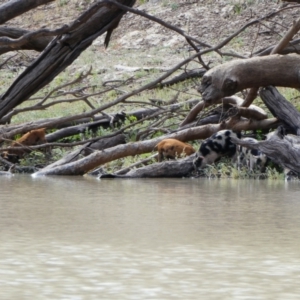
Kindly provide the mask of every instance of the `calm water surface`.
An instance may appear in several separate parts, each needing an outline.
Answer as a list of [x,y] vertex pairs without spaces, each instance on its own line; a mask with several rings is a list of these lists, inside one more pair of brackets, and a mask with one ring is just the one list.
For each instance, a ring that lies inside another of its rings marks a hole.
[[185,179],[115,180],[99,180],[91,178],[61,177],[32,178],[28,176],[15,176],[11,178],[0,177],[0,299],[195,299],[300,299],[300,186],[299,182],[268,181]]

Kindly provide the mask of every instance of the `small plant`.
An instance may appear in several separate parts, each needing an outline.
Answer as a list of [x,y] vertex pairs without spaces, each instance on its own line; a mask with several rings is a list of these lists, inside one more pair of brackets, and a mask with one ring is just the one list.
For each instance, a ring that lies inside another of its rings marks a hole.
[[67,5],[69,1],[67,0],[59,0],[58,5],[59,6],[61,7]]
[[20,165],[23,166],[37,166],[35,165],[43,166],[48,164],[49,163],[47,158],[46,158],[45,154],[39,151],[32,151],[31,153],[27,154],[24,158],[20,159]]
[[136,72],[135,77],[137,79],[142,78],[148,75],[148,72],[142,69],[142,70]]
[[279,180],[284,180],[284,174],[279,172],[279,171],[274,168],[271,168],[269,166],[266,170],[268,180],[269,179],[276,180],[281,179]]
[[235,13],[236,14],[240,14],[242,9],[242,8],[241,4],[235,4],[233,8],[233,9]]
[[171,6],[171,10],[174,11],[178,9],[179,7],[180,6],[176,3],[172,3]]

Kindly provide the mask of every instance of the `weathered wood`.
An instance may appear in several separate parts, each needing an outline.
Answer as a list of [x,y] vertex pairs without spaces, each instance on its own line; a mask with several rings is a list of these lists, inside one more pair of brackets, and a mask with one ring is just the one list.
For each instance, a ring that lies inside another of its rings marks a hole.
[[75,150],[69,153],[61,159],[45,167],[43,170],[47,170],[73,162],[79,159],[80,155],[82,156],[82,155],[86,156],[96,151],[102,150],[120,145],[125,143],[125,135],[123,134],[119,134],[112,137],[107,138],[103,138],[98,141],[94,142],[91,142],[87,143],[78,149]]
[[195,154],[186,158],[175,161],[167,161],[160,163],[156,163],[143,167],[136,169],[130,171],[124,175],[110,174],[106,174],[100,175],[99,179],[110,178],[162,178],[160,177],[167,178],[172,178],[185,177],[189,176],[194,169],[193,160],[195,158]]
[[117,145],[126,144],[126,136],[123,134],[118,134],[112,137],[99,139],[98,141],[90,143],[83,148],[82,154],[85,156],[87,156],[95,152],[95,151],[99,151],[117,146]]
[[[205,108],[206,108],[214,104],[218,104],[219,103],[221,104],[220,109],[224,112],[225,112],[232,107],[235,106],[239,108],[239,114],[244,117],[258,120],[262,120],[267,118],[268,116],[266,112],[261,108],[255,105],[249,105],[251,106],[247,109],[239,107],[244,103],[242,102],[245,101],[241,98],[236,96],[232,96],[216,100],[214,103],[210,102],[201,101],[193,107],[189,113],[180,125],[180,127],[183,127],[188,124],[194,121],[199,113]],[[207,123],[206,122],[202,123],[201,119],[200,121],[199,119],[198,125],[203,124]],[[220,121],[222,120],[220,117]]]
[[122,145],[117,146],[93,153],[86,157],[76,161],[60,166],[52,168],[47,167],[34,174],[35,176],[46,175],[82,175],[97,167],[110,161],[129,156],[152,152],[157,143],[166,138],[174,138],[184,142],[199,139],[204,139],[210,136],[217,131],[228,128],[238,131],[245,130],[252,130],[272,127],[278,121],[275,119],[267,119],[269,120],[256,121],[242,120],[235,122],[212,125],[206,125],[179,131],[179,132],[159,137],[154,139]]
[[[193,107],[185,118],[180,125],[180,127],[182,127],[192,122],[196,119],[198,114],[205,108],[209,107],[214,104],[210,102],[201,101],[198,103]],[[221,103],[226,105],[229,104],[233,104],[238,105],[239,97],[233,96],[234,97],[229,97],[221,99],[216,100],[214,103],[215,104]]]
[[274,116],[275,117],[292,130],[294,134],[300,135],[300,114],[291,103],[284,98],[278,91],[275,87],[269,86],[260,91],[260,96],[263,101]]
[[[74,126],[67,127],[56,131],[54,133],[48,134],[46,138],[48,142],[53,142],[63,138],[71,136],[89,131],[96,132],[98,128],[103,127],[101,128],[106,128],[110,127],[110,120],[107,119],[107,117],[101,116],[101,119],[97,121]],[[115,125],[120,121],[124,122],[125,116],[121,119],[121,115],[114,114],[113,120],[112,121],[112,125]],[[61,124],[60,126],[64,125],[65,124]]]
[[[283,37],[281,39],[277,45],[273,48],[270,54],[272,55],[275,54],[279,54],[281,50],[283,50],[289,43],[292,39],[295,34],[299,31],[300,27],[300,19],[299,19],[295,22],[293,22],[293,24]],[[252,103],[257,96],[258,91],[258,87],[252,87],[248,93],[244,102],[241,106],[248,107]]]
[[[300,39],[296,39],[296,40],[291,41],[287,47],[286,47],[277,53],[279,54],[286,55],[286,54],[295,53],[299,54],[300,52]],[[253,56],[262,56],[269,55],[275,47],[275,45],[273,45],[259,50],[254,53],[253,52]]]
[[291,2],[300,3],[300,0],[282,0],[280,1],[287,2]]
[[[15,107],[20,104],[51,81],[62,71],[68,66],[99,36],[109,29],[114,19],[120,17],[126,12],[118,8],[114,5],[109,5],[105,6],[102,2],[96,2],[88,11],[84,13],[74,22],[76,29],[68,33],[53,39],[47,47],[41,54],[14,82],[6,92],[0,99],[0,119],[4,117],[7,113]],[[131,6],[135,3],[135,0],[119,0],[120,3]],[[73,24],[69,28],[74,28]]]
[[[56,126],[51,127],[61,128],[54,132],[47,135],[47,141],[50,143],[66,137],[89,131],[95,132],[99,128],[107,128],[121,124],[125,121],[126,117],[135,116],[136,120],[140,120],[148,116],[155,114],[156,118],[160,111],[162,114],[168,111],[174,112],[180,109],[184,106],[191,106],[198,102],[198,100],[192,99],[187,101],[166,106],[141,109],[132,112],[128,112],[126,115],[122,113],[111,114],[109,115],[111,118],[102,115],[93,117],[94,122],[91,122],[91,118],[87,118],[76,120],[77,121],[63,123]],[[80,124],[73,127],[72,124]]]
[[206,70],[203,68],[201,69],[197,69],[184,72],[167,81],[165,81],[161,83],[154,87],[152,88],[162,88],[176,84],[177,84],[186,80],[194,78],[199,78],[203,76],[205,74]]
[[270,158],[270,159],[284,168],[298,173],[300,172],[300,137],[291,135],[288,135],[281,137],[280,134],[275,134],[270,140],[260,141],[248,141],[232,138],[231,140],[238,145],[240,145],[252,149],[258,149]]
[[0,6],[0,24],[2,24],[11,19],[41,5],[49,3],[55,1],[53,0],[25,0],[27,1],[19,0],[10,0],[12,1],[8,1]]
[[257,57],[246,59],[242,59],[234,60],[224,64],[215,67],[206,72],[202,80],[199,90],[202,94],[203,100],[214,102],[224,97],[232,95],[247,88],[262,87],[271,85],[296,88],[300,88],[300,73],[299,69],[300,61],[300,56],[296,54],[283,55],[272,55],[264,57]]
[[[35,50],[40,52],[44,50],[49,43],[53,38],[54,37],[36,37],[38,38],[31,39],[26,43],[19,47],[17,48],[20,49]],[[15,39],[17,39],[25,35],[26,34],[30,33],[30,31],[23,29],[8,27],[4,26],[0,27],[0,37],[7,37]],[[7,46],[3,45],[5,46],[0,46],[0,54],[2,54],[10,51],[14,51],[17,49],[11,46]]]
[[132,169],[137,167],[141,165],[145,166],[152,162],[153,159],[156,159],[157,161],[158,154],[156,153],[145,159],[143,159],[129,166],[119,170],[113,174],[118,175],[123,175],[127,173]]

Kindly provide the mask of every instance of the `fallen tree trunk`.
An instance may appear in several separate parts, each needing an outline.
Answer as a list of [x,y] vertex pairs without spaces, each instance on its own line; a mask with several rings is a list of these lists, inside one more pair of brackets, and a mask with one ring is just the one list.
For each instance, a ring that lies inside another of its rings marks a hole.
[[199,89],[202,95],[204,101],[209,101],[214,102],[224,97],[232,95],[247,88],[257,88],[271,85],[296,88],[300,88],[300,77],[299,72],[300,56],[296,54],[283,55],[272,55],[264,57],[255,57],[247,59],[242,59],[234,60],[224,64],[215,67],[206,72],[203,77],[201,85]]
[[150,165],[136,169],[131,170],[124,175],[110,174],[106,174],[100,175],[99,179],[108,178],[162,178],[160,177],[167,178],[172,178],[185,177],[189,176],[194,169],[193,160],[195,155],[188,156],[189,157],[175,161],[167,161]]
[[83,156],[82,155],[86,156],[96,151],[103,150],[105,149],[114,147],[121,144],[125,144],[125,135],[123,134],[119,134],[112,137],[107,138],[103,138],[98,141],[94,142],[87,143],[78,149],[69,153],[61,159],[45,167],[43,170],[47,170],[73,162],[79,159],[79,155]]
[[300,114],[291,103],[284,98],[278,91],[277,89],[271,86],[268,86],[260,91],[260,96],[263,101],[273,115],[291,130],[293,134],[300,135]]
[[128,156],[130,156],[152,152],[157,143],[166,138],[174,138],[184,142],[199,139],[204,139],[210,136],[217,131],[228,128],[238,131],[245,130],[251,130],[265,128],[269,128],[277,124],[277,119],[267,119],[269,120],[255,121],[244,120],[236,121],[230,120],[230,123],[224,123],[213,125],[207,125],[188,129],[180,131],[179,132],[163,136],[149,140],[121,145],[106,149],[102,151],[98,151],[82,159],[64,165],[52,168],[47,167],[33,174],[34,176],[49,175],[83,175],[88,172],[97,167],[111,161]]

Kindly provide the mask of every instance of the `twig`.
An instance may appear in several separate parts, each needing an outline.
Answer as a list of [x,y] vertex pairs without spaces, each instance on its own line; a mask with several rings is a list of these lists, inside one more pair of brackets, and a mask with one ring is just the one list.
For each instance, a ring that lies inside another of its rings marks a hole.
[[11,56],[4,60],[2,64],[0,64],[0,69],[10,60],[19,54],[15,54]]

